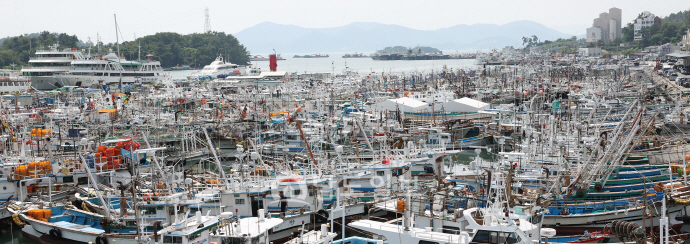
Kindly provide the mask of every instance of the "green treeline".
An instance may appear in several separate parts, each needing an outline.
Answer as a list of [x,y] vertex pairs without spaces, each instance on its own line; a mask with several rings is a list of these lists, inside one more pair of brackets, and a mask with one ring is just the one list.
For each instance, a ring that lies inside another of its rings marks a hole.
[[[129,60],[133,60],[137,59],[139,50],[139,45],[141,45],[141,59],[144,59],[147,54],[152,54],[154,60],[159,61],[163,67],[171,67],[179,65],[189,65],[193,67],[202,67],[211,63],[217,56],[222,55],[226,62],[243,65],[249,63],[249,57],[246,49],[234,36],[220,32],[199,33],[184,35],[166,32],[139,38],[136,41],[126,42],[120,45],[120,52]],[[114,46],[111,49],[116,50]]]
[[68,35],[64,33],[51,33],[47,31],[44,31],[35,36],[30,37],[27,35],[5,38],[0,47],[0,68],[11,69],[10,64],[17,64],[17,69],[28,63],[29,57],[33,57],[37,49],[43,49],[47,50],[51,45],[55,44],[59,41],[60,45],[60,49],[67,48],[76,48],[80,41],[75,35]]
[[[234,36],[220,32],[211,32],[182,35],[175,33],[159,33],[139,38],[134,41],[120,43],[120,52],[127,60],[137,60],[139,52],[139,44],[141,48],[141,60],[148,54],[153,55],[153,59],[161,62],[162,67],[169,67],[187,65],[194,67],[202,67],[209,64],[220,55],[224,57],[226,62],[243,65],[249,62],[248,51]],[[0,68],[10,68],[9,65],[13,63],[20,67],[28,63],[29,57],[33,57],[37,49],[46,49],[59,41],[60,49],[69,48],[89,49],[76,36],[63,33],[59,34],[45,31],[37,35],[27,35],[5,38],[0,46]],[[117,53],[116,43],[101,44],[101,55],[106,55],[110,49]],[[95,45],[91,49],[91,53],[98,54],[97,49]]]

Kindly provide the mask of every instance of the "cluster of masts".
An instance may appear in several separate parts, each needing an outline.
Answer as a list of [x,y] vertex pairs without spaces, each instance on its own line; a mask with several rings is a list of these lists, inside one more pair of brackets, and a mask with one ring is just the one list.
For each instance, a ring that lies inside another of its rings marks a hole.
[[[296,75],[281,83],[161,82],[108,89],[71,87],[54,91],[0,96],[0,150],[2,154],[0,199],[6,200],[1,217],[10,219],[30,238],[102,243],[193,243],[202,242],[325,243],[349,228],[364,237],[395,243],[493,243],[495,239],[510,243],[597,241],[605,239],[640,242],[686,239],[676,232],[686,217],[684,204],[690,203],[686,172],[687,120],[682,96],[666,92],[676,85],[651,71],[657,63],[635,68],[615,64],[601,69],[588,62],[572,59],[567,67],[543,66],[537,57],[525,56],[523,65],[407,73],[347,73],[340,75]],[[626,215],[625,222],[611,222]]]

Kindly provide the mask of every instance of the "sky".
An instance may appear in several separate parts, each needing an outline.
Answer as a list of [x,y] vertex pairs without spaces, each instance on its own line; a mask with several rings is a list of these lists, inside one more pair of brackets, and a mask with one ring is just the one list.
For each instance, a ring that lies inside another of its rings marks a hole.
[[128,0],[110,1],[50,1],[36,0],[32,1],[13,1],[3,2],[3,13],[0,17],[0,38],[44,31],[66,33],[77,36],[85,42],[90,37],[94,42],[99,34],[102,41],[108,43],[116,41],[114,15],[116,15],[122,39],[131,42],[134,38],[161,32],[175,32],[183,34],[203,32],[205,20],[204,9],[208,6],[210,18],[211,29],[233,34],[263,22],[294,25],[311,28],[339,27],[355,22],[374,22],[399,25],[420,30],[433,30],[461,24],[504,24],[520,20],[531,20],[567,34],[582,35],[599,13],[606,12],[612,7],[622,8],[623,24],[631,22],[641,11],[649,11],[660,17],[690,9],[690,0],[643,1],[639,0],[596,1],[592,0],[569,1],[553,0],[485,0],[481,1],[467,0],[426,0],[422,1],[396,0],[258,0],[240,1],[214,0],[180,1],[176,0],[158,1],[132,1]]

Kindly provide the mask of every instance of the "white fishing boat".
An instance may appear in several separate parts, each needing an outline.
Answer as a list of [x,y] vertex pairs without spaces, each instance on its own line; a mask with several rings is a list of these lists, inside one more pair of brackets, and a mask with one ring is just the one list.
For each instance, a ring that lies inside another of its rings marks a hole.
[[207,65],[201,70],[193,73],[187,76],[188,79],[195,78],[212,77],[213,79],[220,78],[225,78],[231,76],[239,75],[242,73],[239,65],[230,63],[229,62],[225,62],[223,57],[220,54],[211,64]]

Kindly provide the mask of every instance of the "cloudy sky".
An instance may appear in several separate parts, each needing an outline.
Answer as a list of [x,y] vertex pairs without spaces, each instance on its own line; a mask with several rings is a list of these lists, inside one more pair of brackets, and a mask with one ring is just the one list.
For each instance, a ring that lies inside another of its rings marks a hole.
[[421,30],[432,30],[462,24],[504,24],[519,20],[532,20],[567,34],[582,35],[598,15],[612,7],[622,8],[624,23],[630,22],[642,11],[649,11],[659,16],[690,9],[690,0],[643,1],[639,0],[599,1],[589,0],[571,1],[549,0],[485,0],[481,1],[463,0],[448,1],[444,0],[411,1],[407,0],[259,0],[239,1],[217,0],[179,1],[175,0],[159,1],[37,1],[3,1],[3,13],[0,18],[4,26],[0,30],[0,37],[14,36],[22,34],[39,32],[44,30],[74,34],[85,41],[89,37],[94,41],[98,33],[104,42],[115,42],[115,27],[113,17],[115,13],[124,40],[131,41],[136,36],[150,35],[159,32],[176,32],[184,34],[204,31],[204,8],[209,7],[211,30],[235,33],[263,22],[270,22],[308,27],[333,27],[346,25],[353,22],[375,22],[400,25]]

